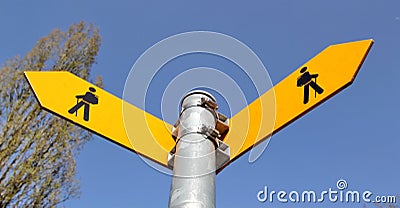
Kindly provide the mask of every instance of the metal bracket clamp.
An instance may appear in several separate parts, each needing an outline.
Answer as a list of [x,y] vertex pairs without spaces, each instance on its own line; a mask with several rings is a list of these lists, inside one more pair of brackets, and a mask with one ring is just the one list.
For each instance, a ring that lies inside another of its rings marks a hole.
[[[218,112],[216,116],[217,118],[216,126],[214,130],[215,131],[217,132],[219,141],[220,140],[223,141],[225,137],[229,130],[229,119],[224,115]],[[179,128],[179,120],[177,120],[175,124],[173,126],[171,134],[175,142],[178,136]]]
[[[196,133],[198,133],[203,134],[206,138],[213,142],[214,146],[215,146],[216,156],[216,169],[219,173],[219,169],[223,167],[230,159],[230,149],[228,145],[224,143],[221,139],[221,135],[219,131],[215,129],[210,129],[206,127],[205,127]],[[175,145],[168,155],[168,168],[173,169],[174,160],[175,156],[176,149],[176,145]],[[223,130],[228,131],[228,128],[224,127]],[[173,132],[177,132],[177,131],[176,127]],[[176,143],[180,142],[176,139]],[[227,131],[223,133],[226,135]],[[224,126],[226,125],[224,122]]]
[[[224,139],[229,130],[229,119],[224,115],[218,112],[217,115],[217,123],[215,129],[204,128],[197,132],[203,134],[214,143],[216,154],[216,163],[217,171],[225,165],[230,159],[230,149],[228,145],[223,142],[223,138]],[[169,153],[168,156],[168,167],[172,170],[174,166],[174,161],[176,148],[176,144]],[[177,138],[179,129],[179,119],[173,126],[171,134],[176,143],[180,142]]]
[[[216,111],[218,108],[216,101],[209,97],[203,97],[195,103],[189,105],[185,105],[180,114],[180,117],[184,110],[193,107],[202,107],[213,113],[216,119],[216,124],[214,128],[206,126],[200,126],[196,133],[202,134],[214,144],[216,153],[216,169],[217,171],[230,161],[230,149],[228,145],[222,142],[229,130],[229,119],[224,115]],[[177,120],[173,127],[171,134],[177,145],[179,141],[178,136],[180,125],[180,120]],[[168,167],[173,170],[174,161],[176,150],[176,144],[168,155]]]

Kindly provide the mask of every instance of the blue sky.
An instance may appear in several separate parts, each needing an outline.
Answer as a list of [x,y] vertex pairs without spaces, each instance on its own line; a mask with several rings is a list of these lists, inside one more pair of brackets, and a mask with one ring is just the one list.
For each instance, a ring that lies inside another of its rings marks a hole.
[[[126,1],[26,1],[18,0],[0,2],[0,62],[19,54],[23,55],[30,50],[39,38],[46,35],[54,28],[66,29],[70,24],[83,20],[94,23],[100,30],[103,42],[92,74],[103,76],[105,89],[118,97],[122,97],[125,81],[132,66],[142,53],[160,40],[179,33],[200,30],[219,32],[234,37],[247,45],[256,53],[266,67],[273,83],[277,83],[327,46],[334,43],[373,38],[375,43],[353,85],[273,136],[265,152],[254,164],[248,164],[248,154],[233,163],[217,176],[217,207],[363,207],[364,204],[328,203],[319,204],[266,202],[261,204],[255,195],[267,185],[271,190],[297,191],[310,190],[321,191],[336,187],[336,182],[342,178],[347,181],[349,189],[361,191],[369,190],[378,195],[400,195],[399,165],[399,155],[400,140],[397,132],[400,127],[400,96],[398,82],[400,75],[400,2],[395,0],[379,1],[375,0],[329,1],[308,0],[300,1],[199,1],[195,2],[181,1],[148,1],[144,2]],[[96,136],[86,146],[77,159],[78,177],[81,182],[81,198],[64,203],[64,207],[167,207],[171,177],[152,169],[136,155]],[[194,55],[177,59],[165,66],[179,70],[203,66],[213,67],[223,71],[232,66],[227,61],[212,57]],[[157,106],[149,110],[157,113]],[[375,207],[371,203],[366,207]]]

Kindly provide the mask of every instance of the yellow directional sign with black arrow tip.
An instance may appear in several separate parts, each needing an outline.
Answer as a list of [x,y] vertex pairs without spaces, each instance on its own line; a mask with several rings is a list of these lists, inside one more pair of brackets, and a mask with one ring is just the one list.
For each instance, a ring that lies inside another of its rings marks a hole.
[[[224,141],[230,146],[231,162],[250,150],[253,146],[260,143],[295,120],[336,94],[348,86],[353,82],[373,43],[372,39],[333,45],[329,46],[317,55],[294,71],[271,89],[262,95],[230,119],[230,130]],[[275,114],[268,113],[275,110]]]
[[[166,167],[168,152],[174,147],[175,143],[171,136],[171,125],[152,115],[134,106],[80,78],[68,72],[62,71],[41,72],[35,71],[26,71],[25,75],[40,105],[46,110],[72,122],[97,134],[121,146],[146,157]],[[129,126],[137,130],[134,135],[127,135],[125,125]],[[124,116],[130,116],[135,119],[124,119]],[[123,123],[129,120],[129,124]]]

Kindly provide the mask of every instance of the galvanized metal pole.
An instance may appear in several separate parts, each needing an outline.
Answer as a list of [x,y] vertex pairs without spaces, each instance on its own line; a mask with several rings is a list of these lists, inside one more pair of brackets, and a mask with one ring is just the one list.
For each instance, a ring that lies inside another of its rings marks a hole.
[[[169,208],[214,208],[216,203],[216,180],[215,182],[217,164],[216,166],[216,149],[218,149],[214,140],[210,139],[210,134],[216,127],[218,120],[216,110],[216,102],[213,96],[203,91],[193,91],[185,96],[182,100],[181,105],[182,109],[177,127],[176,145],[173,163],[173,175],[170,193],[169,204]],[[209,105],[204,105],[208,101]]]

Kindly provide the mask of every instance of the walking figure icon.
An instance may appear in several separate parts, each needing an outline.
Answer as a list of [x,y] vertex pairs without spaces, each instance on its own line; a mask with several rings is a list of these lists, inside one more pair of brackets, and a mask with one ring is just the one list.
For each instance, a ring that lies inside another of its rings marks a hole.
[[317,80],[318,74],[311,74],[307,71],[307,67],[305,65],[299,72],[303,74],[297,79],[297,87],[304,87],[304,96],[303,103],[306,104],[308,103],[309,99],[309,88],[310,86],[315,90],[314,95],[316,98],[316,94],[322,94],[324,90],[317,84]]
[[98,96],[97,96],[93,93],[96,92],[95,88],[91,87],[89,87],[89,91],[87,92],[83,95],[77,95],[75,96],[77,100],[77,104],[67,111],[71,114],[75,113],[76,117],[77,116],[77,112],[83,105],[84,107],[84,117],[83,117],[85,121],[89,121],[89,114],[90,104],[94,104],[94,105],[98,104]]

